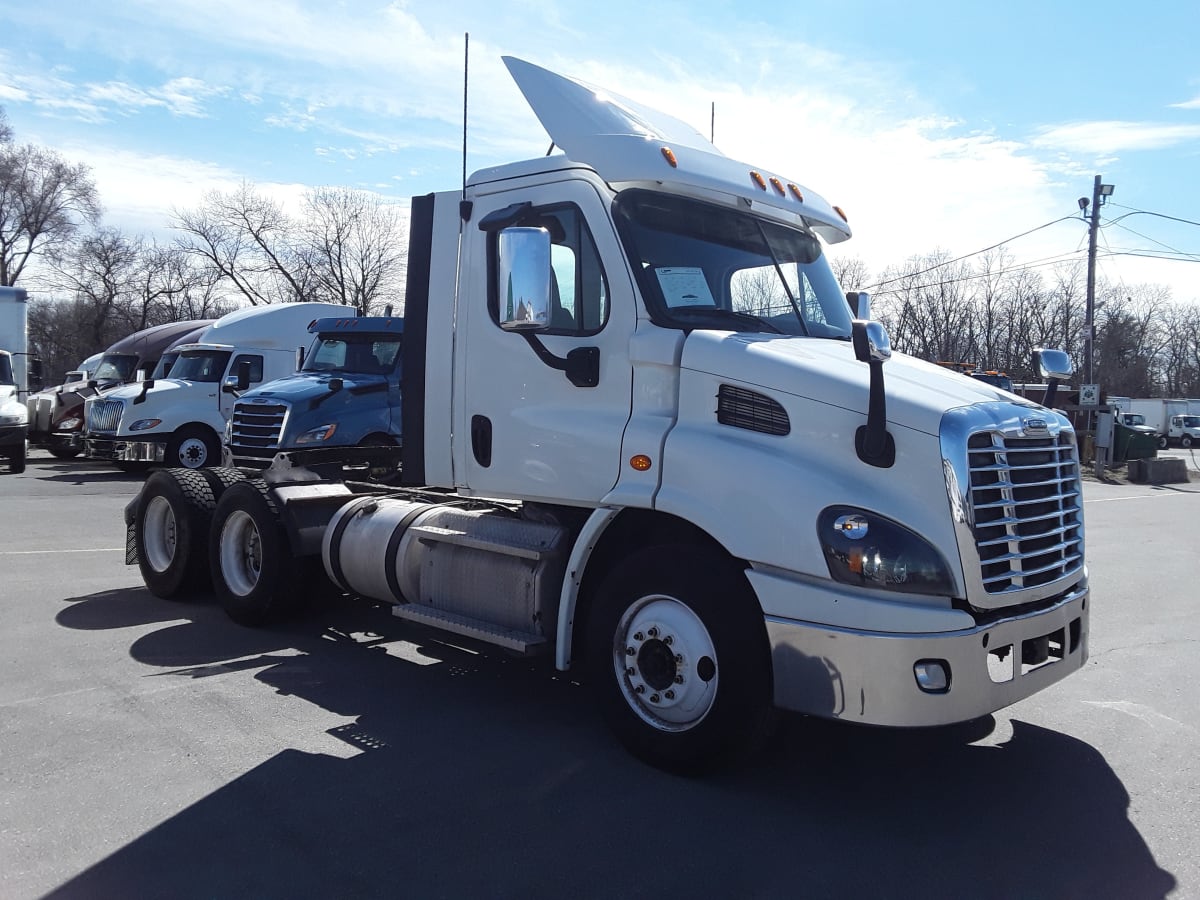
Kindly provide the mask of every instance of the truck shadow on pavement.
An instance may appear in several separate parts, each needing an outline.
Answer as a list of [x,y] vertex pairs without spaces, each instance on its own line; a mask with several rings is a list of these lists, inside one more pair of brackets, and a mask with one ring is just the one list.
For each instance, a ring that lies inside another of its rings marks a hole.
[[271,689],[356,720],[327,732],[348,744],[345,758],[282,746],[273,757],[157,826],[46,896],[51,897],[553,897],[780,897],[1163,898],[1175,887],[1128,818],[1129,794],[1098,751],[1070,736],[1014,720],[1011,739],[997,746],[972,745],[965,730],[895,732],[790,717],[765,753],[738,771],[693,781],[660,773],[625,755],[595,716],[584,689],[554,671],[551,664],[460,648],[369,605],[317,609],[303,619],[272,630],[240,629],[211,604],[160,602],[139,588],[80,598],[59,613],[59,624],[79,630],[172,622],[133,641],[129,653],[163,678],[252,677]]

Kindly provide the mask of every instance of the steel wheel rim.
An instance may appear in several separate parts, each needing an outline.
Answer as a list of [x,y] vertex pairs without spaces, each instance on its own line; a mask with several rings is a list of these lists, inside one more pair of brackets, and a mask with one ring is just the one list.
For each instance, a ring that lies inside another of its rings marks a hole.
[[184,440],[179,447],[178,455],[180,464],[188,468],[199,468],[204,466],[207,461],[208,453],[207,444],[200,438],[191,437]]
[[220,537],[219,554],[221,572],[227,586],[234,595],[246,596],[252,592],[259,583],[262,572],[262,541],[257,525],[251,515],[238,509],[230,515],[223,526]]
[[161,496],[155,496],[147,504],[143,521],[142,538],[142,551],[147,562],[155,572],[162,573],[166,571],[174,560],[177,542],[177,524],[172,505],[167,499]]
[[613,658],[615,675],[624,699],[636,714],[655,729],[668,732],[686,731],[700,724],[713,708],[718,692],[718,670],[715,645],[705,624],[689,606],[669,596],[650,595],[632,604],[621,618],[614,637]]

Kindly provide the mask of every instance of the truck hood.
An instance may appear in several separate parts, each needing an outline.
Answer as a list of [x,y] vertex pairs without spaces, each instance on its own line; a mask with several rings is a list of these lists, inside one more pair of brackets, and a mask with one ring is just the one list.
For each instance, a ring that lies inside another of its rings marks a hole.
[[277,379],[242,396],[241,402],[252,402],[258,398],[271,399],[295,403],[329,394],[331,381],[335,378],[342,379],[342,390],[358,394],[387,389],[387,376],[358,373],[334,373],[299,373]]
[[[681,366],[721,377],[737,372],[736,381],[865,414],[869,391],[869,365],[856,360],[850,341],[756,334],[740,334],[704,330],[691,332],[684,345]],[[1034,409],[1041,408],[1026,399],[927,362],[895,353],[883,367],[888,422],[937,436],[944,413],[950,409],[982,402],[1006,401]]]

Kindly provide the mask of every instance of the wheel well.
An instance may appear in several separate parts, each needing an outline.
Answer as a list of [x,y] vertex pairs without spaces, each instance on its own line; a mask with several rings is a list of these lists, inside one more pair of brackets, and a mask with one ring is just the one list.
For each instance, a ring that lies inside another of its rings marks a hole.
[[721,543],[701,528],[676,516],[655,511],[627,509],[621,512],[602,534],[595,548],[589,556],[577,599],[572,631],[571,645],[572,669],[577,668],[582,659],[590,609],[598,586],[617,561],[630,554],[650,547],[669,544],[680,544],[696,547],[744,563],[731,555]]
[[359,446],[395,446],[395,439],[390,435],[378,432],[375,432],[367,435],[359,441]]

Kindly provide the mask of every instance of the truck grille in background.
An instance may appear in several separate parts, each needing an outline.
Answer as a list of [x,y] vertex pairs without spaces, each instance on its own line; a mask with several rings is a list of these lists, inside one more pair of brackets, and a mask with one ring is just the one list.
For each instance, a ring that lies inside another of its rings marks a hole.
[[777,401],[763,394],[729,385],[721,385],[718,394],[717,418],[719,423],[762,433],[781,436],[790,433],[790,421],[786,411]]
[[1052,582],[1083,568],[1081,493],[1076,448],[1070,433],[1042,438],[1012,438],[993,431],[973,434],[968,441],[970,481],[970,500],[974,514],[974,531],[985,591],[993,594],[1021,590]]
[[86,427],[89,432],[114,432],[118,429],[124,405],[122,400],[104,400],[86,404]]
[[244,453],[254,456],[273,455],[278,448],[288,408],[285,404],[248,404],[237,403],[232,414],[232,432],[230,446],[235,455]]

